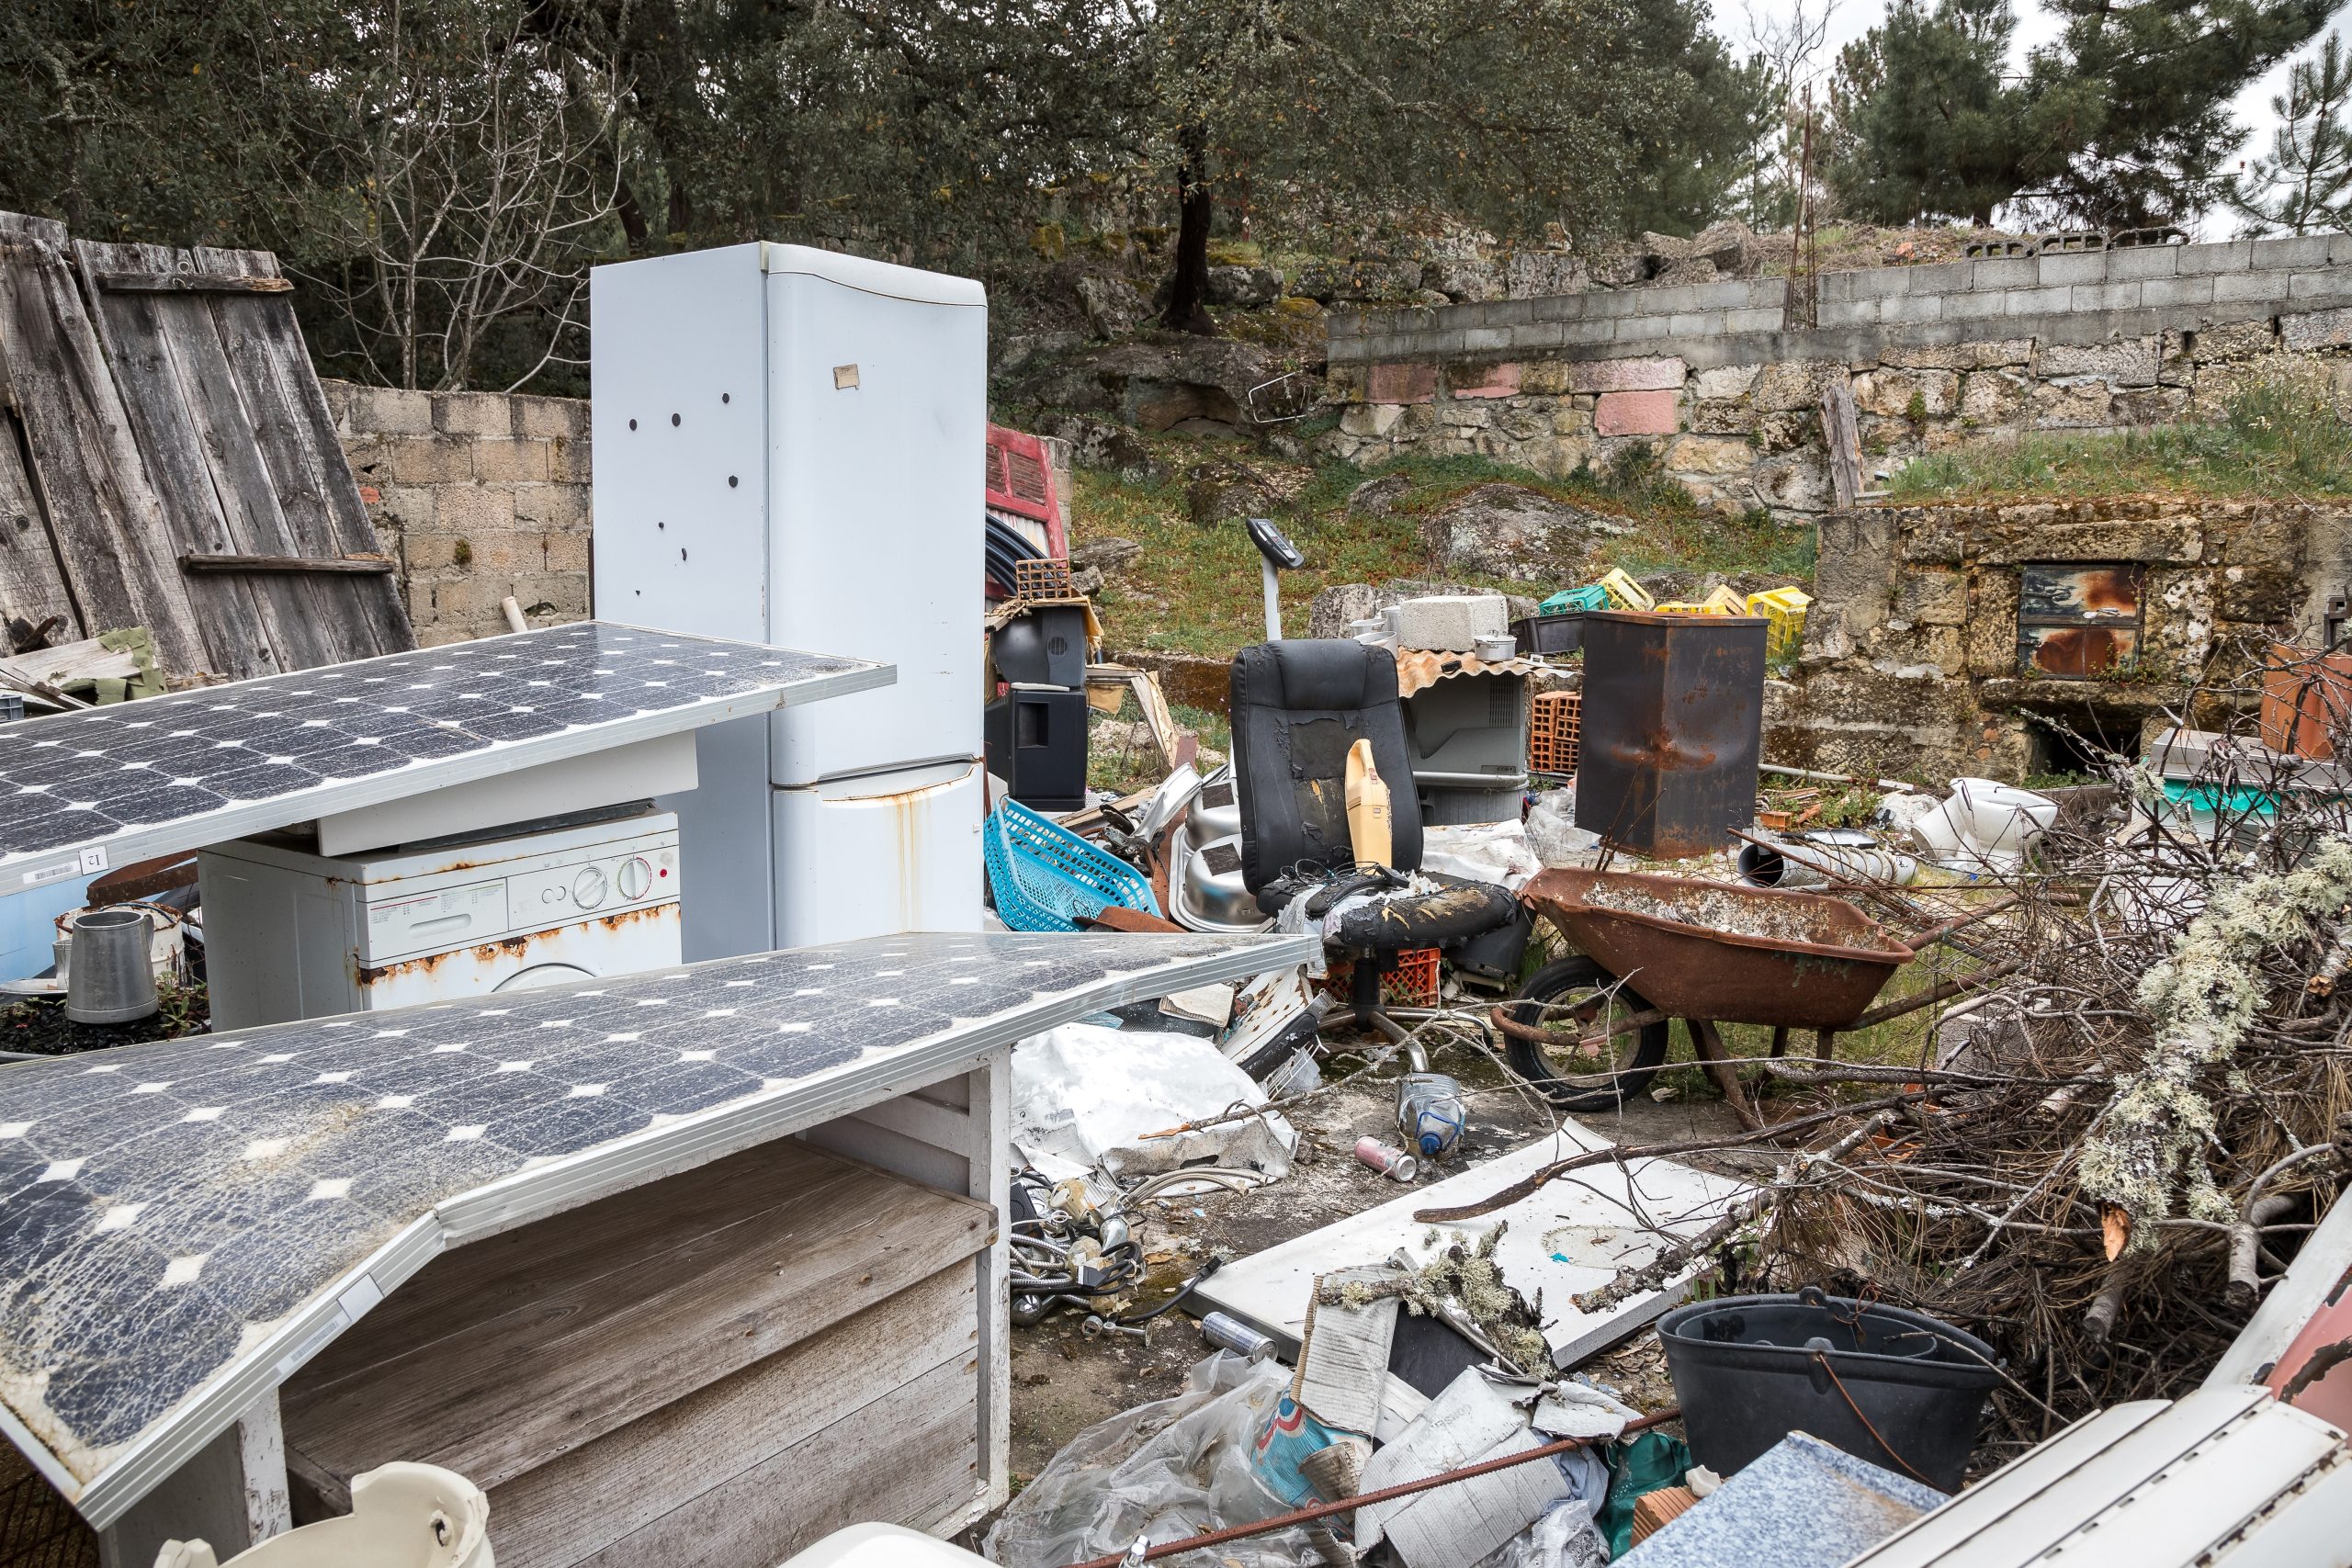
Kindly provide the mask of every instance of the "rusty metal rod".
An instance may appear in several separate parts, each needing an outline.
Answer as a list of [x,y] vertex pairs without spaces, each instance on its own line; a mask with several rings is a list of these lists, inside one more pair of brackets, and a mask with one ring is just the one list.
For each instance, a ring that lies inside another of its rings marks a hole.
[[[1148,1562],[1186,1552],[1206,1550],[1247,1538],[1307,1523],[1341,1513],[1413,1495],[1589,1446],[1594,1439],[1568,1437],[1538,1447],[1353,1497],[1310,1506],[1250,1524],[1214,1530],[1147,1549],[1140,1561]],[[1679,1405],[1627,1423],[1620,1436],[1643,1430],[1681,1418]],[[1133,1560],[1125,1552],[1115,1552],[1069,1566],[1072,1568],[1117,1568]]]
[[1654,1024],[1669,1021],[1669,1015],[1655,1008],[1628,1015],[1600,1030],[1571,1040],[1539,1027],[1521,1023],[1506,1016],[1507,1010],[1527,999],[1498,1004],[1490,1010],[1489,1020],[1502,1032],[1537,1044],[1556,1048],[1566,1046],[1600,1048],[1617,1035],[1636,1032]]
[[1867,1011],[1847,1027],[1844,1032],[1865,1030],[1971,990],[1983,988],[2021,969],[2024,959],[2007,960],[1988,968],[1948,978],[1929,989],[1908,998],[1896,998]]

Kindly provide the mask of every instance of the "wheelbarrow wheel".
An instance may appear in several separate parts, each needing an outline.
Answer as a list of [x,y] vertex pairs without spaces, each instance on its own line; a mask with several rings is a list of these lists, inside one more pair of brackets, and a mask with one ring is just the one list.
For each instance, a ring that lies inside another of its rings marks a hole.
[[1587,956],[1570,956],[1547,964],[1528,979],[1509,1007],[1511,1021],[1556,1032],[1563,1036],[1560,1045],[1547,1048],[1516,1035],[1505,1035],[1510,1064],[1554,1105],[1570,1111],[1610,1110],[1645,1089],[1668,1057],[1670,1023],[1664,1020],[1611,1038],[1593,1057],[1583,1056],[1566,1036],[1572,1022],[1588,1033],[1603,1023],[1648,1010],[1650,1004]]

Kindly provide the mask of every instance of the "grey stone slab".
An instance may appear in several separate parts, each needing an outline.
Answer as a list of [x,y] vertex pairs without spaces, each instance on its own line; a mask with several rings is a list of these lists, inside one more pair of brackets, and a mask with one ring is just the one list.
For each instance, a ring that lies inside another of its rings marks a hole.
[[1844,1452],[1804,1432],[1795,1432],[1773,1447],[1617,1561],[1626,1568],[1836,1568],[1871,1548],[1949,1499],[1937,1490]]
[[1312,950],[1306,938],[922,934],[759,955],[527,992],[86,1054],[0,1068],[0,1398],[52,1482],[102,1527],[446,1246],[698,1165],[967,1067],[976,1055],[1102,1008],[1301,962]]

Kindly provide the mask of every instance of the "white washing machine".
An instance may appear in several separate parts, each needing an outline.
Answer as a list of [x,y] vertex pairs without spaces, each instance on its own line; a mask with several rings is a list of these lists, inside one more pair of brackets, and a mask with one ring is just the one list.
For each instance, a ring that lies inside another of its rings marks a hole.
[[671,813],[648,811],[508,838],[330,858],[291,835],[272,835],[220,845],[198,855],[212,1021],[220,1031],[532,987],[675,965],[682,961],[677,820]]

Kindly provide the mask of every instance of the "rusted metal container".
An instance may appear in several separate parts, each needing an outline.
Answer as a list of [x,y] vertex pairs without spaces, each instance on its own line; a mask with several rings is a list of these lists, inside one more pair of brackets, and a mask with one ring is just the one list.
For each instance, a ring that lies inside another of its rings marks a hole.
[[2137,564],[2028,563],[2020,569],[2018,612],[2018,668],[2021,674],[2061,679],[2098,679],[2129,668],[2136,656],[2145,567]]
[[1890,978],[1915,955],[1911,945],[1843,899],[1648,874],[1557,869],[1544,872],[1522,889],[1521,899],[1550,919],[1580,951],[1638,989],[1650,1005],[1670,1016],[1796,1028],[1843,1030],[1862,1015]]
[[1598,612],[1586,615],[1583,635],[1585,662],[1576,825],[1627,851],[1655,859],[1682,859],[1724,848],[1729,831],[1752,820],[1758,776],[1768,623],[1763,617]]

